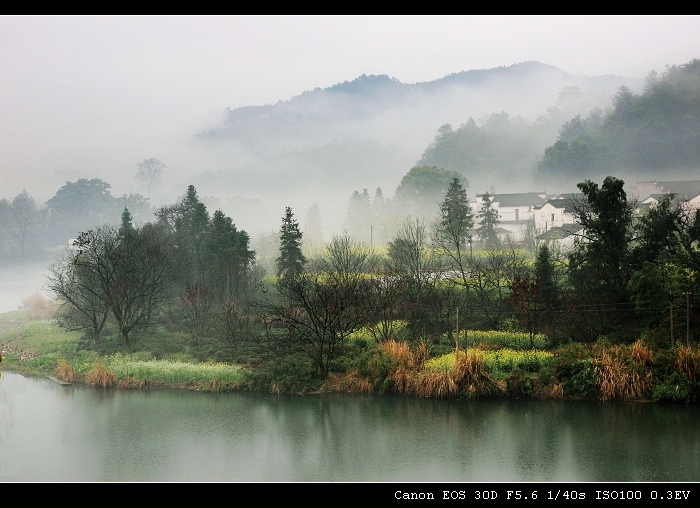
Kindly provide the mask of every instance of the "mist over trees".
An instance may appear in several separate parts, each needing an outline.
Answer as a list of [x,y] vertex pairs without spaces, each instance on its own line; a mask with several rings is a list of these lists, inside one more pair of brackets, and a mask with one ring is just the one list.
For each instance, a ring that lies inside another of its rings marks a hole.
[[[259,167],[253,158],[249,169],[263,182],[274,176],[269,192],[277,226],[251,235],[223,205],[234,200],[242,214],[256,215],[265,202],[248,193],[245,179],[229,178],[205,198],[192,182],[174,202],[155,207],[141,194],[112,195],[110,183],[97,178],[68,181],[42,205],[26,190],[0,202],[0,262],[7,263],[40,254],[53,256],[46,285],[60,307],[55,319],[66,329],[83,331],[89,347],[99,350],[109,340],[129,352],[145,331],[161,326],[173,340],[162,350],[185,351],[194,358],[269,366],[272,375],[289,370],[323,378],[344,367],[353,334],[363,332],[362,352],[392,339],[437,348],[459,344],[459,329],[546,332],[552,345],[573,341],[591,344],[601,338],[620,345],[642,336],[663,346],[682,338],[672,326],[680,295],[686,296],[686,320],[696,339],[699,322],[696,293],[700,280],[700,210],[670,192],[642,206],[628,195],[629,184],[609,168],[617,168],[656,178],[677,167],[700,167],[700,64],[696,61],[668,68],[661,77],[650,73],[643,95],[636,95],[625,84],[608,97],[612,108],[591,107],[587,117],[574,111],[591,102],[586,90],[549,68],[543,71],[560,87],[557,103],[533,121],[517,113],[465,114],[456,130],[443,121],[431,141],[413,147],[424,155],[397,168],[358,163],[357,146],[374,146],[376,140],[330,139],[318,101],[331,103],[345,122],[334,133],[348,134],[390,113],[397,103],[435,99],[465,77],[453,76],[438,84],[412,88],[385,77],[366,77],[322,91],[312,91],[287,104],[265,107],[276,126],[271,135],[290,143]],[[581,193],[571,199],[578,232],[570,249],[532,234],[527,245],[498,236],[499,212],[491,203],[496,185],[501,193],[535,181],[550,186],[573,179]],[[277,140],[258,136],[267,123],[257,109],[231,112],[227,129],[205,135],[212,144],[232,136],[257,156]],[[499,81],[505,75],[534,76],[540,67],[523,66],[472,75],[471,87],[516,87],[524,81]],[[154,184],[164,166],[156,159],[144,159],[144,185]],[[297,143],[308,129],[326,145],[301,149]],[[342,218],[342,230],[327,228],[333,214]],[[387,185],[369,185],[378,167]],[[239,119],[247,113],[250,132],[240,131]],[[343,163],[333,161],[337,146],[343,146]],[[296,171],[313,161],[308,171]]]
[[[496,186],[499,192],[516,192],[528,185],[544,148],[555,142],[558,128],[577,114],[585,115],[595,107],[608,108],[615,92],[622,84],[635,91],[642,89],[643,80],[611,76],[590,78],[569,75],[554,67],[536,62],[523,62],[505,67],[458,72],[430,82],[405,84],[385,75],[368,75],[327,88],[309,90],[289,100],[262,106],[247,106],[228,110],[223,124],[201,133],[195,140],[202,149],[226,156],[189,180],[205,195],[236,195],[261,201],[253,206],[233,202],[221,204],[229,215],[236,216],[252,232],[257,228],[253,225],[267,220],[266,232],[273,229],[279,213],[271,204],[282,201],[301,212],[317,202],[322,212],[327,236],[343,231],[347,200],[353,191],[367,189],[371,198],[378,187],[389,200],[399,181],[413,166],[432,166],[461,173],[474,191],[482,192]],[[476,136],[471,150],[461,150],[461,141],[454,140],[457,155],[439,154],[437,150],[423,156],[441,126],[468,124],[472,117],[479,131],[487,134],[488,144]]]
[[586,118],[578,115],[561,126],[557,142],[546,148],[537,168],[538,181],[556,180],[567,181],[583,178],[598,178],[605,174],[637,175],[641,178],[661,178],[669,172],[692,174],[700,165],[700,101],[697,94],[700,89],[700,60],[696,59],[686,64],[669,66],[660,76],[655,72],[649,72],[642,95],[636,95],[626,86],[620,87],[613,99],[612,109],[606,112],[595,109]]
[[[251,157],[242,165],[234,156],[230,169],[206,171],[193,178],[203,203],[236,219],[236,224],[273,224],[262,229],[244,226],[257,252],[270,264],[274,263],[275,227],[281,209],[269,203],[285,202],[301,212],[299,228],[306,233],[306,248],[326,242],[335,234],[346,232],[355,239],[377,245],[386,244],[408,215],[432,220],[451,177],[458,176],[469,196],[520,191],[532,184],[539,190],[571,191],[584,178],[599,178],[612,166],[654,178],[678,165],[697,168],[698,152],[697,60],[684,65],[670,67],[660,76],[650,72],[642,95],[634,95],[635,81],[612,77],[581,79],[532,61],[508,67],[459,73],[428,83],[406,85],[386,76],[366,76],[325,89],[315,89],[280,104],[230,110],[225,125],[201,135],[198,142],[215,150],[244,146]],[[46,203],[36,203],[32,213],[21,212],[19,196],[7,196],[0,207],[0,259],[21,258],[24,251],[62,245],[86,229],[103,224],[118,224],[123,210],[127,208],[136,224],[152,219],[156,206],[141,194],[112,195],[111,183],[97,178],[67,181]],[[137,167],[152,161],[152,185],[166,165],[153,158],[143,160]],[[397,138],[410,145],[410,150],[398,149]],[[422,133],[417,137],[408,136],[407,131]],[[306,137],[307,132],[315,132],[319,138]],[[282,136],[289,144],[276,144]],[[269,122],[278,126],[268,132]],[[27,203],[34,199],[27,190]]]

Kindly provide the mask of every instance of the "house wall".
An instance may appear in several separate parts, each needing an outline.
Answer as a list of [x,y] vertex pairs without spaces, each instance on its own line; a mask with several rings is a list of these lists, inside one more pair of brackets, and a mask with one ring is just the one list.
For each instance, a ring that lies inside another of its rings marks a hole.
[[561,227],[565,224],[569,224],[574,223],[574,218],[573,214],[566,212],[564,208],[552,205],[551,202],[547,202],[541,207],[535,210],[534,209],[535,222],[535,226],[538,232],[544,232],[554,227]]

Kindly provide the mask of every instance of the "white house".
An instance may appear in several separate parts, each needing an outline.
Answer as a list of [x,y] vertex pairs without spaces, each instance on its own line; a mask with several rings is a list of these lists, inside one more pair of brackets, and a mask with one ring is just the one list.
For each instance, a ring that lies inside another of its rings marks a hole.
[[675,194],[674,202],[681,204],[685,207],[688,213],[693,213],[695,210],[700,209],[700,180],[678,181],[655,181],[638,182],[637,186],[632,189],[630,193],[642,205],[652,205],[658,202],[661,196],[668,194]]
[[[545,192],[526,192],[522,193],[500,194],[490,194],[491,206],[499,214],[497,231],[502,238],[508,235],[515,243],[524,240],[528,226],[534,219],[535,209],[546,202],[547,196]],[[476,222],[475,227],[478,228],[478,221],[477,216],[483,205],[483,194],[477,194],[475,200],[470,203]]]
[[585,197],[582,193],[565,194],[546,200],[546,202],[534,210],[535,222],[535,227],[537,234],[537,240],[549,242],[549,243],[556,242],[565,250],[571,248],[574,244],[582,229],[580,225],[576,223],[575,216],[576,205]]

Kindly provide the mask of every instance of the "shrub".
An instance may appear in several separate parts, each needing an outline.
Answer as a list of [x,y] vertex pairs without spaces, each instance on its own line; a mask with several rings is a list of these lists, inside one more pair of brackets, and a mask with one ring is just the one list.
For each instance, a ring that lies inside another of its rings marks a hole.
[[683,372],[674,372],[667,381],[655,383],[652,390],[652,400],[658,402],[662,401],[671,402],[691,402],[693,397],[693,384]]
[[92,371],[88,372],[86,380],[93,386],[97,386],[105,388],[115,386],[117,383],[117,378],[113,372],[100,363],[95,363]]
[[75,370],[65,359],[61,359],[58,364],[56,371],[56,377],[61,380],[69,383],[73,383],[75,379]]
[[570,344],[555,351],[555,356],[552,363],[553,376],[560,384],[564,396],[574,398],[597,398],[599,394],[598,387],[596,383],[594,367],[594,354],[591,347],[581,344]]
[[616,399],[623,400],[639,400],[648,398],[651,393],[652,371],[651,366],[652,356],[651,352],[639,339],[632,346],[620,345],[608,347],[602,347],[595,360],[594,368],[597,384],[603,401]]
[[259,392],[279,394],[284,393],[305,393],[318,390],[322,383],[318,370],[304,355],[296,354],[292,354],[274,358],[264,363],[257,365],[255,369],[247,375],[247,385],[250,390]]

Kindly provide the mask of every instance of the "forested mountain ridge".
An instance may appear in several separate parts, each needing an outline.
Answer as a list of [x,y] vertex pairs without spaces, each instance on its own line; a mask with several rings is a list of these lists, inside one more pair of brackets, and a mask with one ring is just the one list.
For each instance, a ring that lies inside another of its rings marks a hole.
[[286,101],[280,101],[273,105],[247,106],[228,110],[224,124],[199,134],[200,139],[233,139],[252,149],[279,147],[286,149],[310,148],[316,143],[358,135],[360,126],[372,134],[385,133],[385,138],[391,138],[391,133],[385,132],[386,125],[356,125],[357,121],[377,121],[386,113],[402,114],[408,118],[419,113],[429,124],[424,126],[411,123],[412,128],[433,133],[437,127],[461,118],[463,122],[470,116],[477,118],[503,111],[513,115],[537,118],[557,103],[560,92],[567,87],[579,87],[589,98],[591,103],[609,96],[622,85],[634,88],[638,85],[637,80],[610,76],[592,78],[572,76],[552,66],[535,62],[526,62],[503,67],[454,73],[433,81],[411,84],[403,83],[386,75],[366,75],[328,87],[306,91]]
[[[608,106],[615,92],[623,85],[633,90],[642,90],[643,79],[612,76],[586,77],[570,75],[555,67],[537,62],[524,62],[504,67],[458,72],[430,82],[406,84],[386,75],[366,75],[328,87],[309,90],[288,100],[261,106],[247,106],[227,110],[223,123],[197,135],[195,141],[210,154],[220,157],[191,180],[204,196],[230,196],[220,205],[246,225],[264,218],[277,224],[284,205],[266,206],[268,202],[286,204],[297,210],[306,210],[317,201],[327,226],[342,222],[347,202],[354,190],[382,188],[386,197],[391,198],[402,178],[418,161],[441,127],[448,124],[457,126],[472,118],[479,122],[504,112],[513,121],[538,124],[536,141],[525,139],[526,146],[535,146],[537,155],[555,141],[560,125],[577,114],[586,114],[594,108]],[[498,192],[516,192],[532,177],[537,160],[533,158],[526,172],[508,165],[506,175],[490,170],[481,182],[472,177],[463,165],[456,168],[469,180],[470,192],[482,191],[498,183]],[[504,153],[511,149],[501,145],[496,151]],[[525,160],[521,154],[516,154],[516,160]]]
[[655,71],[649,73],[642,95],[636,95],[627,86],[620,87],[613,100],[613,107],[605,113],[595,110],[585,117],[578,115],[564,124],[559,131],[558,140],[546,149],[538,166],[538,180],[564,179],[569,180],[596,179],[609,174],[665,179],[681,178],[693,175],[697,177],[700,166],[700,60],[695,59],[686,64],[669,66],[660,77]]

